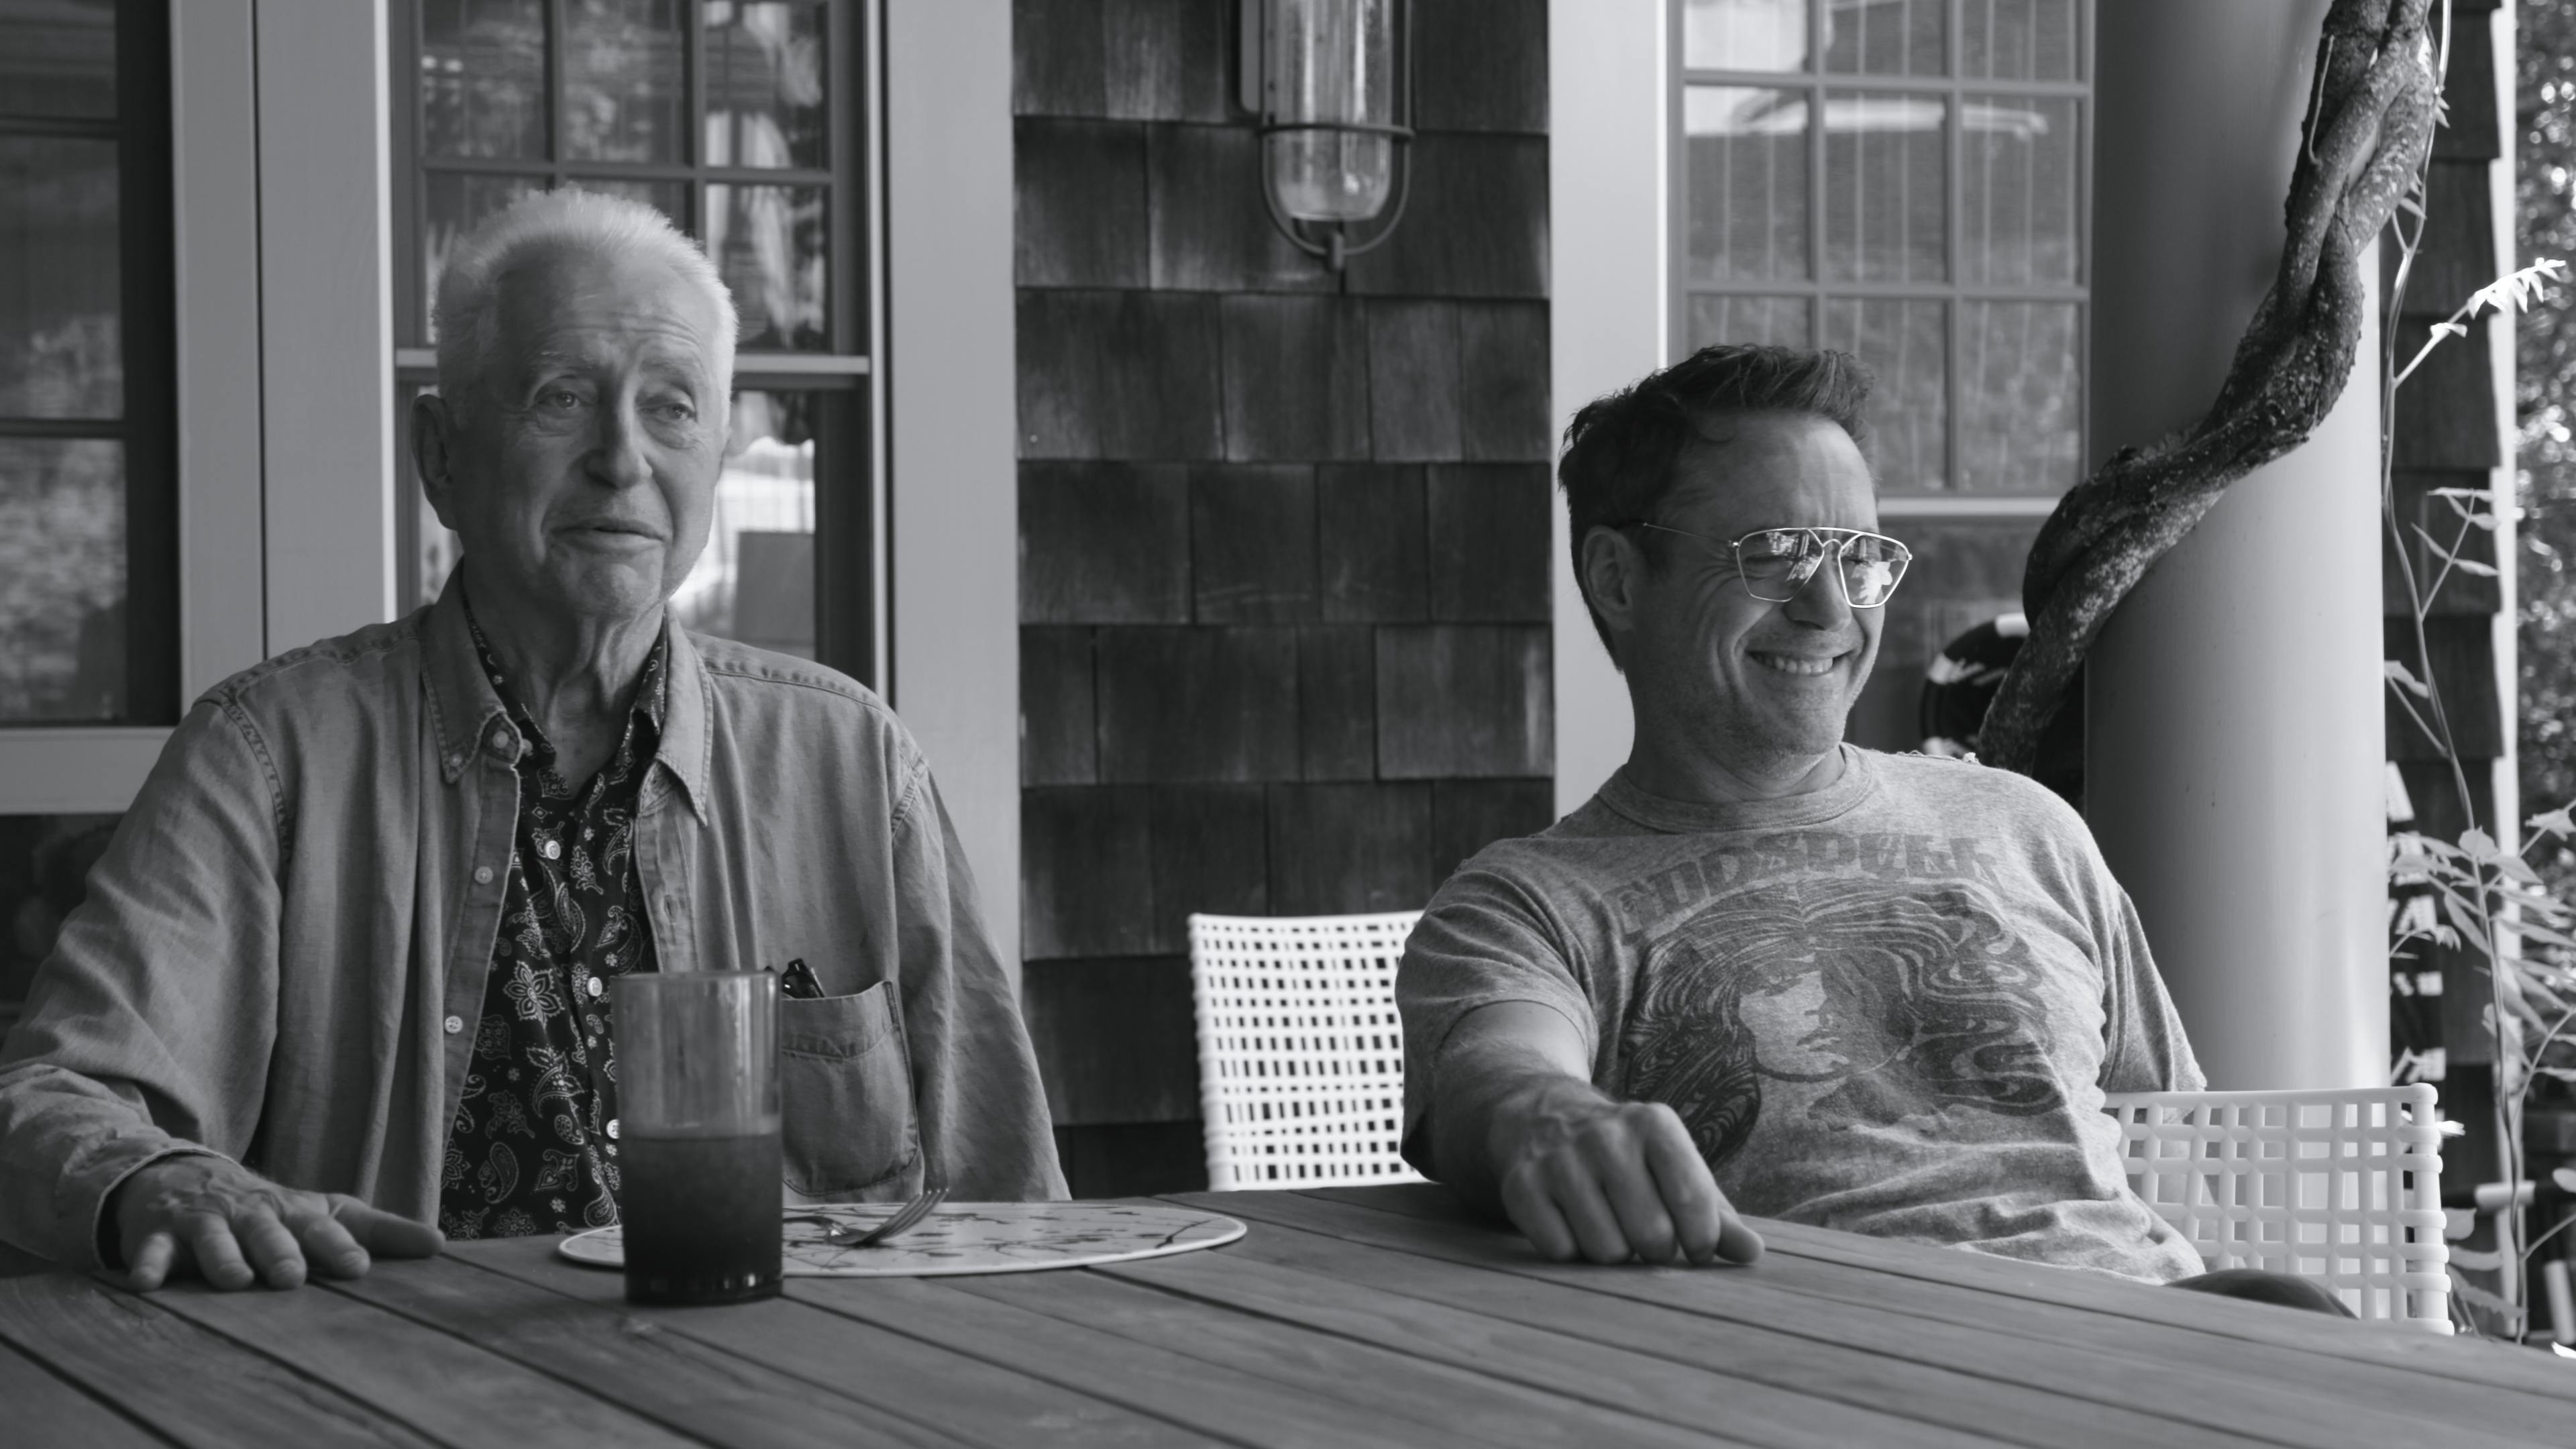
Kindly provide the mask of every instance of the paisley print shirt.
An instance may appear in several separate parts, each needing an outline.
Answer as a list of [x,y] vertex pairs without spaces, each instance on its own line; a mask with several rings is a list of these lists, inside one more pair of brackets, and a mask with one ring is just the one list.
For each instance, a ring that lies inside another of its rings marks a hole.
[[470,1064],[444,1157],[439,1227],[455,1239],[579,1231],[616,1222],[618,1130],[607,981],[655,966],[631,838],[637,801],[664,723],[667,634],[649,656],[621,742],[609,762],[586,784],[568,782],[556,770],[557,753],[513,691],[479,626],[472,631],[479,658],[521,738],[519,804],[506,897]]

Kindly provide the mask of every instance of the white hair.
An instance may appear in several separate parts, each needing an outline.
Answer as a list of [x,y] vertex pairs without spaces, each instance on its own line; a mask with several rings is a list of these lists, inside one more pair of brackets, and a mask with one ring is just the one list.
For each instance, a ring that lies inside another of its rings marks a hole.
[[739,322],[731,294],[705,253],[652,206],[629,198],[574,189],[529,194],[491,217],[451,247],[439,279],[435,307],[439,389],[451,408],[465,407],[481,385],[497,333],[499,284],[517,267],[557,250],[574,250],[612,257],[640,257],[664,263],[706,296],[719,314],[722,338],[713,361],[718,394],[710,416],[719,416],[729,397]]

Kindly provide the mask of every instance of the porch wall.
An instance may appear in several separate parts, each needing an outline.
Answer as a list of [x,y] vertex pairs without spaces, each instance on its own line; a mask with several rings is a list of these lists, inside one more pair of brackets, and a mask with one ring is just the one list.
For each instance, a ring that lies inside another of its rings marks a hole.
[[1014,7],[1024,1001],[1073,1191],[1085,1197],[1193,1187],[1204,1183],[1185,919],[1191,911],[1286,915],[1420,907],[1453,865],[1492,839],[1542,828],[1553,818],[1544,0],[1417,0],[1418,124],[1411,203],[1393,239],[1336,278],[1273,233],[1259,194],[1258,139],[1235,101],[1234,5],[1205,0],[1018,0]]

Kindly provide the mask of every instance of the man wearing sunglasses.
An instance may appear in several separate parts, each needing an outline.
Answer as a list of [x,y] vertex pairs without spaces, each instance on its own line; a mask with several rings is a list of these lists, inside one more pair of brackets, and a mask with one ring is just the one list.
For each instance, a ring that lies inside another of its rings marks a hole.
[[[2203,1082],[2132,910],[2077,815],[2031,780],[1964,762],[1870,752],[1842,742],[1911,554],[1879,529],[1862,417],[1868,378],[1849,356],[1759,347],[1709,348],[1579,412],[1561,466],[1578,580],[1635,707],[1633,754],[1592,800],[1545,833],[1489,847],[1441,888],[1411,939],[1398,984],[1407,1046],[1406,1154],[1419,1168],[1508,1217],[1551,1259],[1749,1261],[1762,1251],[1739,1211],[2161,1281],[2199,1274],[2198,1254],[2126,1188],[2103,1092],[2199,1088]],[[2234,1276],[2197,1285],[2332,1306],[2322,1291]]]

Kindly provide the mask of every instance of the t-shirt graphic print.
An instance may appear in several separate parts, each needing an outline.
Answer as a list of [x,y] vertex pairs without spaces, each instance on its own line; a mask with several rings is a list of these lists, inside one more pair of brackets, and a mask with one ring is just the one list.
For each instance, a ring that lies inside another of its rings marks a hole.
[[1419,1125],[1435,1092],[1438,1047],[1461,1016],[1492,1001],[1533,1000],[1565,1012],[1592,1048],[1595,1084],[1617,1095],[1671,1105],[1739,1211],[2164,1281],[2201,1270],[2197,1254],[2127,1191],[2103,1091],[2199,1087],[2201,1081],[2130,910],[2073,812],[2028,780],[1972,765],[1848,750],[1843,778],[1815,794],[1717,808],[1655,799],[1616,778],[1590,803],[1542,835],[1492,846],[1443,887],[1411,941],[1398,989],[1407,1027],[1407,1152],[1437,1176]]

